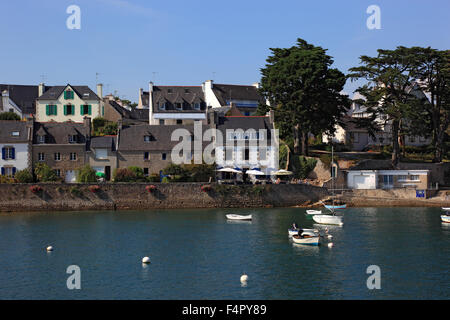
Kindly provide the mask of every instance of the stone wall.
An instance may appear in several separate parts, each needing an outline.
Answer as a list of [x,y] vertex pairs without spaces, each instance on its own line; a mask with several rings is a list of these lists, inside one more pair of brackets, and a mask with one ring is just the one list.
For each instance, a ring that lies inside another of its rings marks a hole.
[[150,184],[141,183],[125,184],[101,184],[98,192],[94,193],[89,190],[89,184],[70,184],[36,184],[42,188],[42,192],[34,193],[30,190],[31,184],[0,184],[0,211],[47,211],[52,210],[56,211],[71,210],[122,210],[133,209],[138,210],[168,208],[222,208],[233,207],[237,208],[268,207],[285,207],[301,205],[309,205],[327,197],[328,193],[327,189],[308,185],[268,185],[264,186],[242,185],[233,186],[229,185],[218,185],[212,184],[212,190],[208,192],[201,191],[202,183],[153,184],[158,188],[153,192],[148,192],[145,187]]

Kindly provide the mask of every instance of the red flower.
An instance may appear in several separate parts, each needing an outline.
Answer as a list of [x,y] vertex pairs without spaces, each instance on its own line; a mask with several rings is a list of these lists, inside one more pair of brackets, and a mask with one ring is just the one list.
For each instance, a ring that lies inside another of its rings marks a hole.
[[38,193],[42,191],[42,188],[40,186],[34,185],[30,187],[30,191],[33,193]]
[[93,193],[95,193],[99,191],[100,189],[101,188],[97,185],[92,185],[91,187],[90,185],[88,189]]
[[203,185],[202,184],[201,189],[203,192],[208,192],[212,190],[212,189],[211,185]]
[[158,188],[154,185],[149,185],[145,187],[146,190],[151,193],[152,192],[156,190]]

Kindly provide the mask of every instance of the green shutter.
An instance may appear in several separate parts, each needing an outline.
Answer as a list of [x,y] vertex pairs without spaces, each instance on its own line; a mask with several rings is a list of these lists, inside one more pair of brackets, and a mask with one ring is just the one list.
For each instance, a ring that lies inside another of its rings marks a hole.
[[74,99],[74,93],[72,90],[70,94],[71,99]]
[[49,110],[49,105],[46,105],[46,115],[49,116],[50,115]]
[[64,99],[67,99],[67,91],[64,91]]
[[57,105],[54,105],[54,115],[57,115]]
[[92,112],[91,105],[88,105],[88,113],[90,116]]
[[64,105],[64,115],[67,115],[67,105]]
[[105,113],[104,112],[104,106],[102,106],[102,115],[103,117]]
[[83,115],[83,105],[80,105],[80,115]]

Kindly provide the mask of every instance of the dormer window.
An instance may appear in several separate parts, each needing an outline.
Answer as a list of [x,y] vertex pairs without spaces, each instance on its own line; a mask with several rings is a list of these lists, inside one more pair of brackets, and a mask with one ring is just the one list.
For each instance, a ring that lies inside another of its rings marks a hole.
[[14,137],[18,137],[20,135],[19,131],[14,131],[10,133],[12,134],[11,135]]
[[144,137],[144,142],[150,142],[151,140],[151,136],[147,135],[145,136]]
[[166,103],[165,102],[163,103],[158,103],[158,106],[159,110],[166,110]]
[[64,93],[64,98],[67,99],[74,99],[74,92],[70,90],[66,90]]
[[190,93],[190,90],[189,89],[185,89],[184,92],[186,94]]
[[78,139],[77,135],[69,135],[69,143],[76,143]]
[[200,110],[200,103],[194,103],[194,109],[196,110]]
[[83,96],[83,98],[89,98],[90,96],[90,94],[88,93],[84,93]]
[[178,110],[182,110],[182,104],[180,103],[176,103],[174,104],[176,109]]
[[44,135],[39,135],[38,138],[38,143],[40,144],[44,144],[46,139],[46,136]]
[[171,94],[173,93],[173,90],[172,89],[168,89],[168,93]]

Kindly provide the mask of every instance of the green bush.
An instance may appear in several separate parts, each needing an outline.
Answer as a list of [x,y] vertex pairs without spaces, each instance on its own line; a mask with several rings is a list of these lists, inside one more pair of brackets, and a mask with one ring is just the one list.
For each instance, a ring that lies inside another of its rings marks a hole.
[[77,170],[76,173],[77,182],[80,183],[90,183],[97,182],[97,179],[96,172],[93,168],[88,165],[85,166]]
[[15,121],[21,120],[20,116],[13,112],[4,112],[0,113],[0,120],[17,120]]
[[169,183],[169,181],[168,177],[163,177],[162,181],[160,182],[165,183]]
[[73,195],[78,197],[82,195],[82,191],[77,187],[73,186],[75,187],[71,187],[70,189],[70,193]]
[[113,178],[114,182],[135,182],[136,178],[136,176],[134,172],[128,168],[116,168],[113,173]]
[[139,167],[135,166],[131,166],[127,168],[133,173],[135,177],[135,181],[141,180],[145,180],[144,173],[143,169]]
[[315,168],[317,161],[316,159],[312,158],[307,158],[303,156],[297,156],[292,160],[294,160],[292,166],[294,169],[294,176],[295,178],[306,179],[309,174]]
[[157,174],[150,174],[152,175],[148,176],[146,180],[149,182],[160,182],[160,176]]
[[95,117],[92,122],[93,126],[93,130],[96,131],[97,131],[107,123],[107,120],[105,118],[99,117]]
[[39,163],[37,164],[36,164],[34,172],[38,181],[43,182],[48,182],[61,181],[61,178],[57,176],[56,171],[50,168],[47,164],[43,163]]
[[188,178],[187,181],[198,182],[209,182],[210,177],[214,178],[215,174],[215,165],[201,164],[190,164],[188,165],[184,165],[183,168],[185,171]]
[[28,169],[24,169],[16,172],[15,177],[19,183],[30,183],[34,182],[34,178],[30,171]]

